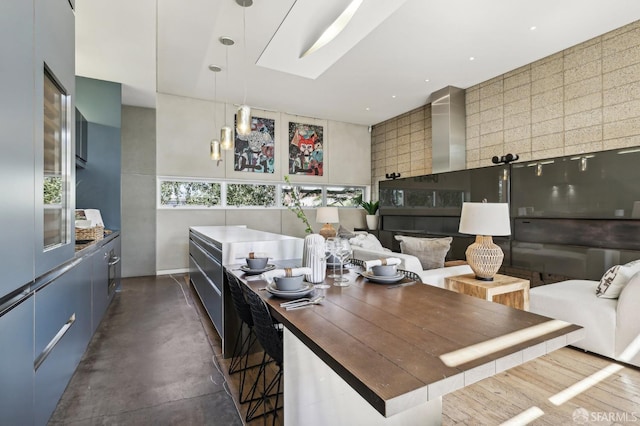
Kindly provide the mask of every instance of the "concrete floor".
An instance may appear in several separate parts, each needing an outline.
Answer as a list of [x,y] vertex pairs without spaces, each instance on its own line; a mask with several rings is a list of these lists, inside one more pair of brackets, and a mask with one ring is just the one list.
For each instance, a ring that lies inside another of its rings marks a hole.
[[214,354],[219,351],[219,342],[211,341],[205,332],[184,276],[170,276],[130,278],[122,280],[122,289],[111,304],[49,422],[53,425],[243,425],[241,421],[222,375],[214,363]]

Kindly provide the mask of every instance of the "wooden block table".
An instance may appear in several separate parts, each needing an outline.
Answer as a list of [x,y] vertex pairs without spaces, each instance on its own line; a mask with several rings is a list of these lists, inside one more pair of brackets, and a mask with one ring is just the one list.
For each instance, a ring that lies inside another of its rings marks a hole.
[[475,279],[475,274],[466,274],[445,278],[445,288],[460,293],[503,304],[504,305],[527,311],[529,310],[529,291],[530,285],[529,280],[498,274],[495,275],[493,281],[484,281]]

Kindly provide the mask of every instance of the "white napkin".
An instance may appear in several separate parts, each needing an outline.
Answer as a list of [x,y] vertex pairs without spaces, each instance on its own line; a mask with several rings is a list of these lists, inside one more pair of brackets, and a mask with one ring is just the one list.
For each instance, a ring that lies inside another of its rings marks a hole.
[[[262,273],[259,277],[263,280],[267,281],[270,285],[273,281],[273,278],[278,277],[285,277],[286,275],[285,269],[276,269]],[[304,275],[313,273],[311,267],[301,267],[299,268],[291,268],[291,275],[294,276]]]
[[382,259],[377,259],[373,260],[365,261],[365,269],[368,270],[372,267],[374,266],[378,266],[383,264],[382,261],[384,260],[386,261],[386,265],[398,265],[401,263],[401,259],[393,257],[388,257],[390,258]]

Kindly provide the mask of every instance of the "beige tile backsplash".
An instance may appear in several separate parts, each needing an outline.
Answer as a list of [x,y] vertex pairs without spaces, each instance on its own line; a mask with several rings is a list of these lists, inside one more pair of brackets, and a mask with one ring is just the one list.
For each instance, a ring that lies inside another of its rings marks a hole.
[[[521,162],[551,157],[635,146],[640,145],[640,20],[628,25],[466,89],[466,167],[471,168],[491,165],[491,156],[509,153],[519,154]],[[432,171],[431,106],[425,105],[372,127],[372,175],[373,193],[377,194],[378,182],[385,179],[385,174],[397,172],[406,177],[428,174]]]

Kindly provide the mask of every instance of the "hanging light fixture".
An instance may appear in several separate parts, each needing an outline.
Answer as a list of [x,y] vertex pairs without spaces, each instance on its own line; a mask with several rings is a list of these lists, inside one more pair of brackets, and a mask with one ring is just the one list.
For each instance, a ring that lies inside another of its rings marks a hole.
[[238,107],[236,121],[237,119],[236,128],[237,133],[241,135],[248,135],[251,131],[251,109],[246,103],[246,96],[247,92],[246,83],[247,66],[246,55],[246,8],[251,6],[253,4],[253,0],[236,0],[236,3],[243,8],[243,42],[244,76],[244,93],[243,104]]
[[[214,65],[209,65],[209,69],[214,73],[214,99],[213,104],[214,112],[213,116],[214,132],[216,127],[216,110],[217,88],[217,73],[221,71],[221,67]],[[222,160],[221,156],[220,141],[215,138],[210,141],[210,156],[211,160],[220,162]]]
[[[222,150],[231,150],[233,147],[233,132],[232,127],[228,125],[227,118],[227,103],[225,97],[224,108],[224,124],[221,128],[220,135],[220,146]],[[226,78],[226,84],[229,88],[229,75],[228,46],[234,45],[234,40],[229,37],[224,36],[219,38],[219,40],[225,47],[225,56]]]

